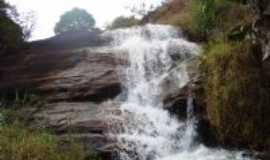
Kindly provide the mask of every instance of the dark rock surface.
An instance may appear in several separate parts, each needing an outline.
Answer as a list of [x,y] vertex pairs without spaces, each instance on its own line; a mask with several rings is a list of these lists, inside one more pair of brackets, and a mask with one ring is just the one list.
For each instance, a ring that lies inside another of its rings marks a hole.
[[102,32],[101,30],[97,29],[90,30],[92,31],[86,30],[70,31],[54,36],[54,37],[42,40],[35,41],[31,43],[31,46],[35,47],[33,48],[46,49],[69,49],[85,47],[94,47],[101,46],[108,42],[108,40],[101,37],[100,35]]
[[64,100],[69,101],[92,101],[99,102],[108,99],[113,98],[119,94],[121,89],[119,77],[117,71],[118,67],[125,65],[124,60],[117,58],[112,54],[108,53],[98,53],[98,52],[85,49],[86,50],[70,50],[38,51],[31,51],[26,54],[22,54],[0,60],[0,92],[5,93],[13,92],[16,90],[20,91],[25,90],[32,90],[36,91],[42,95],[47,97],[50,101],[60,101]]
[[261,58],[262,56],[262,72],[264,77],[264,82],[266,87],[270,88],[270,80],[269,82],[270,76],[270,1],[268,0],[250,0],[248,2],[255,12],[256,14],[256,22],[255,22],[253,27],[254,37],[255,41],[258,42],[261,51],[258,53],[262,53]]
[[54,131],[58,136],[64,140],[71,137],[78,140],[83,143],[86,148],[89,149],[95,148],[101,151],[103,150],[103,148],[113,143],[106,134],[107,134],[108,124],[106,114],[107,110],[116,110],[119,108],[119,104],[114,102],[102,104],[97,104],[90,102],[59,102],[49,104],[45,107],[40,109],[33,114],[33,118],[32,125],[39,128],[48,128]]
[[[196,92],[201,89],[200,78],[199,70],[198,69],[198,62],[199,62],[197,58],[194,58],[189,60],[190,63],[186,67],[188,74],[188,83],[183,86],[179,88],[181,89],[174,87],[180,85],[180,82],[168,79],[165,79],[165,80],[162,85],[163,90],[162,97],[161,97],[163,101],[165,108],[169,110],[172,114],[176,115],[180,119],[184,119],[186,118],[187,104],[187,99],[192,96],[194,99],[198,95],[194,92]],[[195,107],[196,112],[202,112],[199,110],[201,110],[199,106]],[[175,72],[179,72],[181,71],[177,71]]]
[[263,53],[264,53],[263,58],[264,61],[269,61],[270,51],[270,1],[266,0],[255,0],[251,1],[248,1],[248,2],[253,9],[256,14],[256,21],[255,21],[253,26],[254,36],[255,40],[259,42],[261,45]]

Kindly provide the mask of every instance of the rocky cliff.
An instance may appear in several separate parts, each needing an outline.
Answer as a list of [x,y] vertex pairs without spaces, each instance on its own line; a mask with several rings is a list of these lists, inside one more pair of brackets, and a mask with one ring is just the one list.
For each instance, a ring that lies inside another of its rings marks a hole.
[[[32,108],[22,109],[21,114],[28,116],[32,119],[32,125],[39,127],[51,128],[56,134],[63,138],[70,136],[80,140],[88,148],[93,148],[104,150],[105,147],[111,143],[105,135],[107,125],[105,120],[104,111],[109,108],[112,110],[117,108],[119,104],[113,102],[104,104],[105,102],[115,98],[122,91],[117,69],[122,66],[126,65],[126,61],[110,53],[97,51],[93,48],[104,44],[98,33],[83,32],[64,35],[50,39],[31,43],[29,49],[25,50],[20,53],[6,57],[2,57],[0,61],[0,87],[1,95],[7,97],[11,97],[15,94],[34,93],[39,95],[48,102],[41,108]],[[87,40],[88,44],[83,41]]]
[[[0,60],[0,87],[1,95],[12,98],[17,94],[34,93],[45,99],[46,104],[40,108],[33,107],[21,108],[19,112],[30,120],[32,126],[39,128],[46,128],[50,129],[64,141],[71,136],[81,142],[88,150],[92,148],[103,153],[104,159],[108,158],[115,148],[113,140],[108,138],[107,134],[107,130],[110,124],[106,116],[112,112],[117,112],[120,105],[116,98],[121,92],[122,88],[119,73],[119,68],[125,67],[128,63],[125,57],[117,55],[106,50],[98,49],[107,45],[109,40],[102,38],[101,33],[93,33],[89,32],[83,33],[81,31],[77,33],[68,33],[49,39],[30,43],[30,48],[15,55],[4,57]],[[168,88],[168,92],[164,93],[161,98],[163,99],[166,106],[172,113],[176,112],[185,116],[185,108],[187,92],[184,90],[179,91],[171,87],[170,80],[164,82],[163,87]],[[178,105],[184,106],[178,109]]]

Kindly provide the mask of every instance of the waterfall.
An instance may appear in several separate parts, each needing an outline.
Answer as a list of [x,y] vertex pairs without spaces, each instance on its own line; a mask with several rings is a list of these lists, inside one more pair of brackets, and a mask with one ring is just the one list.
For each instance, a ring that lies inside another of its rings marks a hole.
[[[112,133],[116,138],[119,148],[119,159],[122,160],[245,160],[241,152],[228,151],[223,149],[212,149],[208,148],[196,141],[196,126],[197,120],[193,113],[193,96],[189,97],[187,103],[187,121],[179,121],[165,110],[162,98],[164,92],[172,88],[179,89],[186,85],[189,81],[189,77],[187,71],[187,66],[188,60],[200,54],[200,47],[193,43],[186,41],[181,33],[173,27],[164,25],[153,25],[149,25],[127,29],[121,29],[107,32],[103,35],[112,38],[112,43],[111,50],[120,55],[124,56],[128,59],[129,65],[125,68],[120,68],[119,73],[123,82],[123,100],[119,117],[120,122],[112,129]],[[166,80],[170,82],[170,87],[164,85]]]

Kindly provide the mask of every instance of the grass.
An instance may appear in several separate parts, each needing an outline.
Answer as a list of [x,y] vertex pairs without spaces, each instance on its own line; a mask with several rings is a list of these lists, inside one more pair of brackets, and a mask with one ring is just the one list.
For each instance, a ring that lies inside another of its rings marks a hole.
[[60,144],[56,137],[44,131],[34,130],[26,127],[18,123],[2,125],[0,127],[0,159],[3,160],[85,160],[86,155],[80,145],[73,143],[70,145],[68,149],[64,150],[60,149],[59,144]]
[[31,94],[24,94],[20,95],[16,93],[15,99],[6,101],[2,98],[0,105],[0,160],[99,160],[99,157],[95,155],[97,154],[86,152],[81,144],[77,142],[70,138],[66,139],[65,142],[61,140],[55,135],[51,133],[44,129],[39,129],[30,127],[28,122],[31,121],[30,115],[23,112],[20,110],[28,107],[32,107],[39,108],[43,107],[46,103],[41,97]]
[[235,146],[248,146],[254,149],[263,149],[270,146],[270,130],[268,126],[270,125],[270,119],[266,117],[270,114],[270,105],[269,101],[270,97],[269,93],[269,89],[265,86],[264,77],[261,66],[261,58],[256,50],[256,46],[252,45],[249,41],[233,42],[218,40],[220,41],[210,42],[205,49],[205,53],[201,59],[201,68],[204,75],[205,99],[207,107],[208,116],[212,125],[216,129],[219,140],[225,144],[231,144]]

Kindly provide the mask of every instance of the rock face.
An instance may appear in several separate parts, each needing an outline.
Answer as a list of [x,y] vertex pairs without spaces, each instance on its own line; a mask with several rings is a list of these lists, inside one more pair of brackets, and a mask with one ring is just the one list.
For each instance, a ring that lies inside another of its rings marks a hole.
[[[107,42],[100,38],[98,33],[89,33],[79,32],[78,35],[71,33],[68,35],[60,35],[49,39],[31,43],[30,49],[18,54],[5,57],[0,59],[0,94],[7,94],[13,96],[18,90],[19,93],[28,92],[36,92],[49,102],[41,108],[32,108],[22,109],[21,114],[30,116],[31,123],[34,127],[49,128],[64,141],[70,137],[74,138],[82,142],[87,150],[94,148],[105,155],[105,159],[109,159],[113,149],[117,148],[112,139],[108,137],[107,132],[110,125],[107,116],[111,112],[118,112],[120,104],[116,102],[115,98],[121,93],[121,81],[118,69],[124,67],[128,64],[124,56],[117,56],[112,53],[108,53],[96,47],[105,45]],[[189,87],[185,87],[183,90],[175,89],[176,83],[172,80],[168,79],[164,84],[166,92],[160,97],[169,111],[179,116],[179,118],[185,118],[186,114],[186,102]],[[183,57],[176,56],[172,53],[172,57],[175,61],[183,59]],[[89,37],[88,44],[81,43]],[[106,101],[114,100],[110,102]]]
[[87,149],[95,148],[101,151],[107,146],[113,142],[106,135],[108,127],[108,123],[106,120],[107,118],[105,113],[108,111],[116,110],[120,107],[118,103],[113,103],[97,104],[90,102],[59,102],[49,104],[45,107],[37,110],[32,114],[34,121],[31,123],[36,127],[43,127],[48,128],[54,131],[58,136],[64,140],[70,137],[72,137],[82,142]]
[[[100,36],[95,33],[90,33],[84,34],[80,33],[81,38],[75,34],[67,35],[63,35],[46,40],[32,43],[29,49],[21,53],[0,58],[0,88],[1,94],[13,96],[15,92],[36,92],[47,100],[48,104],[41,108],[30,108],[22,115],[31,115],[30,119],[33,125],[37,127],[43,127],[48,128],[55,132],[60,137],[64,139],[71,136],[76,139],[82,142],[87,149],[94,148],[97,150],[106,150],[106,146],[113,144],[106,135],[107,128],[106,115],[103,114],[109,107],[111,111],[118,108],[120,104],[112,103],[103,104],[108,100],[113,99],[121,92],[121,86],[118,72],[118,68],[126,65],[126,60],[115,57],[115,54],[98,51],[94,47],[90,48],[85,48],[88,46],[101,46]],[[89,44],[82,49],[81,42],[89,37]]]
[[253,30],[255,34],[255,38],[261,45],[263,53],[264,53],[263,58],[264,61],[269,61],[270,57],[270,42],[269,44],[270,38],[270,1],[266,0],[256,0],[252,1],[248,1],[248,2],[255,12],[256,14],[256,22],[254,23]]
[[257,17],[255,24],[254,22],[253,30],[255,34],[254,35],[255,40],[259,43],[261,51],[263,54],[262,56],[261,54],[262,60],[262,67],[263,73],[265,77],[265,81],[266,87],[270,88],[270,80],[269,82],[270,76],[270,1],[268,0],[255,0],[251,1],[248,1],[248,2],[255,12]]
[[27,53],[9,57],[1,60],[0,79],[1,82],[0,89],[3,93],[14,92],[16,90],[20,91],[27,90],[32,90],[36,91],[42,95],[47,97],[50,101],[89,101],[100,102],[106,99],[113,98],[119,94],[121,89],[117,68],[125,64],[124,60],[117,58],[112,54],[108,53],[100,53],[86,49],[78,50],[39,50],[34,48]]

